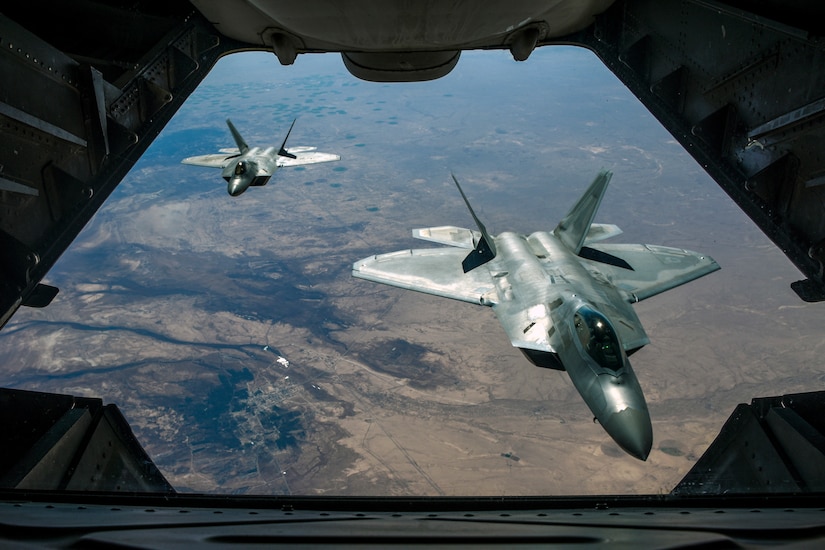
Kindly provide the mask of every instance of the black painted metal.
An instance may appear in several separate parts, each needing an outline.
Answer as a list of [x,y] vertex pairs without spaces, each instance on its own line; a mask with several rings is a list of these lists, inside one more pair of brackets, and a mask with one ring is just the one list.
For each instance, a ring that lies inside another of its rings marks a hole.
[[808,278],[791,286],[804,300],[815,301],[825,298],[825,248],[821,244],[825,238],[825,185],[821,175],[825,173],[825,70],[825,45],[819,37],[797,27],[802,2],[785,12],[771,2],[748,6],[777,16],[788,15],[789,23],[775,21],[752,11],[745,11],[722,2],[629,0],[617,3],[585,31],[562,42],[581,45],[591,49],[698,162],[719,185]]
[[708,449],[673,490],[673,495],[746,494],[825,492],[825,435],[822,412],[825,407],[825,391],[754,399],[751,403],[739,405]]
[[[205,21],[184,2],[171,2],[166,14],[137,16],[131,44],[121,36],[100,34],[98,48],[106,49],[105,39],[112,40],[108,51],[135,57],[134,61],[117,63],[112,59],[94,59],[95,67],[84,62],[84,55],[69,56],[45,40],[52,38],[64,47],[86,48],[62,32],[40,37],[21,25],[30,23],[24,11],[19,22],[1,15],[0,72],[16,83],[13,91],[4,86],[0,112],[4,144],[0,154],[4,180],[33,189],[33,196],[5,190],[0,213],[0,240],[4,257],[0,271],[0,325],[4,324],[20,305],[30,300],[44,276],[221,56],[239,46],[222,37]],[[130,7],[97,6],[97,16],[136,18]],[[50,29],[42,23],[29,26],[43,33]],[[15,90],[40,90],[40,94],[19,94]]]

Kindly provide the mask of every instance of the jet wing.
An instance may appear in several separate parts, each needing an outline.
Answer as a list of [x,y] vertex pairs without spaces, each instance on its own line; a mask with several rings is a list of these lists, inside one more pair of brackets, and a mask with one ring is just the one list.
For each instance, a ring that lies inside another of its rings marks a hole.
[[413,229],[412,234],[414,238],[466,249],[474,249],[481,236],[480,232],[470,230],[453,226],[441,226],[437,227]]
[[318,152],[305,147],[297,147],[286,150],[295,155],[295,159],[287,157],[279,156],[277,162],[278,167],[291,166],[296,166],[314,164],[341,160],[340,155],[327,153]]
[[625,294],[630,302],[640,301],[693,280],[720,269],[719,265],[709,256],[691,251],[675,248],[652,245],[598,243],[589,248],[602,254],[590,255],[590,259],[582,259],[583,263],[588,264],[605,275],[617,288]]
[[224,153],[219,153],[196,156],[184,158],[180,163],[206,167],[221,168],[225,167],[228,160],[238,154],[236,153],[230,154]]
[[482,305],[493,305],[491,299],[495,295],[493,282],[488,270],[474,270],[467,273],[463,273],[462,262],[467,252],[460,248],[435,248],[431,249],[406,250],[367,257],[354,263],[352,275],[359,278],[434,295]]

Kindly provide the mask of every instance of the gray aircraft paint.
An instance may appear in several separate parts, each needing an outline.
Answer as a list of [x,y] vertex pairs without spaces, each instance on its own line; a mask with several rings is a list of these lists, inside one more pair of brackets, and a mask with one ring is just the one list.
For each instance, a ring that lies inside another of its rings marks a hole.
[[451,246],[447,248],[407,250],[372,256],[353,263],[353,277],[491,307],[511,341],[534,365],[566,371],[592,413],[611,437],[630,455],[645,461],[652,446],[652,427],[644,395],[627,356],[650,342],[631,304],[688,282],[720,268],[709,256],[678,248],[632,244],[611,244],[600,242],[622,232],[616,225],[592,223],[613,173],[603,170],[553,232],[540,231],[527,236],[507,231],[492,237],[473,211],[457,180],[453,178],[480,231],[445,226],[413,230],[413,237]]
[[286,142],[296,121],[291,125],[280,147],[249,147],[229,118],[226,122],[237,145],[236,149],[221,149],[219,153],[184,158],[181,162],[185,164],[208,167],[221,168],[223,178],[227,183],[227,192],[232,196],[238,196],[250,187],[266,185],[279,167],[315,164],[340,160],[340,155],[317,152],[314,147],[305,146],[286,148]]

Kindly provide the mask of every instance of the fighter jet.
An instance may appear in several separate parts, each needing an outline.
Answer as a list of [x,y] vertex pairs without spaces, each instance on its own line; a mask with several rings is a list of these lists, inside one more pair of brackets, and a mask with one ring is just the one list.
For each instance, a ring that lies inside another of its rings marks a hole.
[[682,249],[650,245],[601,243],[623,232],[616,225],[592,223],[613,173],[603,170],[552,232],[540,231],[527,236],[509,231],[492,236],[474,212],[456,177],[452,177],[479,231],[450,226],[414,229],[412,237],[451,246],[401,251],[371,256],[354,263],[352,273],[355,277],[448,298],[491,307],[511,341],[535,366],[565,371],[599,423],[624,451],[641,460],[647,460],[652,444],[652,426],[644,395],[627,357],[650,341],[631,305],[719,269],[719,265],[709,256]]
[[287,140],[296,120],[293,121],[279,149],[272,147],[264,148],[254,147],[250,148],[228,117],[226,121],[238,148],[221,149],[220,153],[189,157],[182,160],[183,164],[222,168],[222,178],[227,181],[227,192],[234,197],[240,195],[251,186],[265,186],[279,167],[306,165],[340,160],[340,155],[317,152],[315,147],[299,147],[285,148]]

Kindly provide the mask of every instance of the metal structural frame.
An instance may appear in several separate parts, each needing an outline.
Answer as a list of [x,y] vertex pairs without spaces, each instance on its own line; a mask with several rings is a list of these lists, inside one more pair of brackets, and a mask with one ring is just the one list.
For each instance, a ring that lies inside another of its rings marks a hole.
[[634,0],[617,4],[599,18],[595,25],[571,41],[591,48],[608,67],[680,143],[736,203],[808,278],[790,285],[804,301],[821,301],[825,296],[825,215],[825,41],[811,32],[719,2],[700,0],[677,2]]

